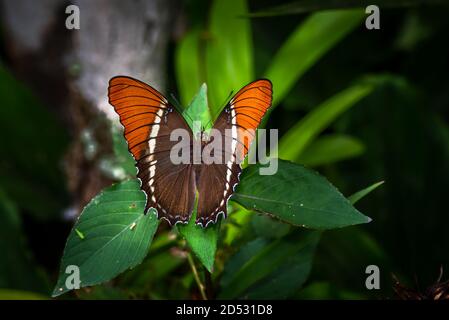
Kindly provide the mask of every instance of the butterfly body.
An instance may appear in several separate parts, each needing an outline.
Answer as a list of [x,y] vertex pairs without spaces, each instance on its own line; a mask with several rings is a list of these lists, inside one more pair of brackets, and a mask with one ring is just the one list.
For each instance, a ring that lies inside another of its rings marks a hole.
[[158,91],[143,82],[127,77],[115,77],[110,80],[109,91],[109,101],[114,107],[124,128],[124,134],[129,150],[134,157],[138,171],[137,176],[141,182],[141,188],[147,198],[145,213],[151,208],[156,208],[159,218],[164,218],[172,225],[178,223],[187,223],[193,211],[197,194],[197,210],[196,223],[204,227],[217,221],[219,215],[227,216],[227,203],[239,181],[241,170],[240,164],[246,155],[254,136],[254,132],[271,103],[272,96],[271,83],[267,80],[258,80],[247,85],[234,96],[219,115],[211,129],[199,131],[195,138],[192,130],[183,117]]

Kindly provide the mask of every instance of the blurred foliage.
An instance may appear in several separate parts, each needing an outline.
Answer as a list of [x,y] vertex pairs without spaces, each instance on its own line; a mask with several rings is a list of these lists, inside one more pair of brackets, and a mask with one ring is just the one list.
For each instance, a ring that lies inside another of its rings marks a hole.
[[2,155],[8,155],[8,159],[4,156],[0,161],[0,184],[6,191],[9,197],[13,198],[16,204],[39,219],[53,219],[66,202],[66,195],[60,185],[64,185],[61,167],[61,159],[68,140],[66,132],[53,116],[38,102],[31,92],[10,75],[6,68],[0,63],[0,91],[3,106],[0,110],[0,125],[5,134],[0,135],[0,149]]
[[[91,272],[90,284],[102,282],[133,266],[113,280],[62,296],[82,299],[163,298],[201,298],[200,285],[208,284],[209,297],[232,298],[363,299],[392,297],[390,273],[394,273],[412,286],[415,278],[421,284],[432,283],[437,277],[440,265],[449,270],[449,235],[446,231],[449,219],[444,201],[449,185],[449,80],[448,7],[437,0],[426,6],[420,1],[399,1],[400,8],[381,8],[381,30],[369,31],[364,29],[364,8],[353,8],[353,1],[211,1],[186,0],[182,4],[189,26],[182,38],[173,44],[174,60],[169,62],[169,85],[177,88],[182,105],[188,105],[201,87],[199,98],[209,101],[208,110],[200,118],[215,118],[232,92],[255,78],[266,77],[273,81],[275,105],[264,124],[268,128],[278,128],[280,135],[280,158],[314,168],[353,201],[359,200],[356,209],[373,218],[373,223],[320,232],[296,227],[233,202],[229,207],[231,214],[216,231],[211,229],[202,242],[195,228],[169,229],[161,225],[153,238],[155,221],[148,215],[133,228],[146,227],[149,231],[133,259],[120,259],[130,253],[122,240],[108,244],[118,259],[109,261],[102,269]],[[4,133],[0,139],[0,248],[3,254],[0,263],[0,298],[41,298],[50,296],[49,278],[55,284],[58,272],[54,261],[60,258],[62,248],[47,245],[62,244],[67,236],[67,223],[62,220],[62,211],[68,202],[61,166],[69,138],[64,127],[27,87],[13,77],[3,62],[0,67],[0,92],[3,98],[0,121]],[[132,222],[112,221],[106,204],[104,210],[88,208],[74,228],[67,245],[82,248],[99,229],[109,229],[111,239],[133,236]],[[120,133],[113,132],[115,158],[113,164],[123,172],[114,177],[119,180],[136,174]],[[132,219],[141,205],[141,194],[135,192],[135,181],[119,183],[109,191],[116,192],[131,183],[133,196],[124,198],[123,211],[132,213]],[[381,290],[365,289],[365,267],[372,263],[381,268]],[[102,243],[98,240],[79,252],[86,259],[86,268]],[[259,13],[272,17],[249,19],[250,13]],[[352,9],[319,11],[324,9],[348,7]],[[189,119],[199,114],[186,111]],[[87,219],[89,215],[98,216],[98,221]],[[71,260],[64,257],[61,269]],[[377,189],[376,180],[386,182]],[[192,250],[194,259],[187,258]]]

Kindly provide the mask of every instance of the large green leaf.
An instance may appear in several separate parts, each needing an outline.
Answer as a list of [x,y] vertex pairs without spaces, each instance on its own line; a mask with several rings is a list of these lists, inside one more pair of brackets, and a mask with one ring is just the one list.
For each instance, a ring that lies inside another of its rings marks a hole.
[[251,165],[243,171],[240,184],[232,198],[235,201],[248,208],[275,216],[281,220],[294,225],[317,229],[331,229],[369,222],[371,219],[365,216],[352,206],[350,202],[333,186],[323,177],[317,173],[302,166],[283,160],[279,160],[277,173],[270,176],[259,174],[260,165]]
[[176,76],[181,102],[185,107],[196,93],[202,82],[202,78],[200,72],[200,55],[199,30],[192,30],[184,36],[184,37],[177,46],[175,55],[176,71]]
[[220,220],[216,224],[212,224],[205,228],[195,224],[196,213],[195,211],[187,225],[178,225],[178,229],[180,233],[186,240],[188,244],[192,250],[201,262],[207,269],[210,272],[212,272],[216,253],[218,236],[220,228]]
[[210,38],[207,43],[206,50],[207,81],[209,85],[209,95],[213,117],[217,116],[224,104],[231,91],[240,89],[243,86],[253,80],[253,50],[250,21],[242,16],[247,15],[247,5],[245,0],[215,0],[212,5],[210,16],[210,24],[209,28]]
[[364,146],[361,141],[351,136],[339,134],[334,134],[323,136],[318,138],[306,147],[299,157],[296,162],[300,163],[307,166],[317,166],[324,165],[351,158],[361,155],[364,150]]
[[340,10],[315,13],[309,17],[296,28],[289,37],[276,54],[265,73],[265,77],[273,81],[274,95],[273,105],[277,105],[286,95],[292,88],[298,79],[310,68],[327,52],[344,37],[356,28],[365,16],[364,10]]
[[68,238],[62,259],[60,272],[58,281],[52,296],[57,296],[70,290],[65,285],[68,274],[65,273],[67,266],[74,265],[78,267],[80,271],[81,287],[89,286],[101,283],[111,279],[120,273],[139,264],[146,255],[159,222],[154,212],[148,212],[145,216],[143,213],[145,197],[139,188],[138,180],[131,180],[114,185],[106,189],[93,199],[84,209]]
[[282,137],[279,144],[279,157],[283,159],[296,160],[302,153],[308,144],[337,117],[370,93],[375,86],[371,82],[365,81],[352,86],[340,92],[327,100],[318,106],[303,118],[286,133]]
[[310,269],[314,248],[319,238],[319,232],[314,232],[302,230],[297,231],[283,238],[271,242],[265,239],[259,238],[242,247],[240,251],[227,262],[221,282],[222,290],[219,295],[221,299],[244,298],[267,298],[271,297],[280,298],[285,298],[292,292],[300,287],[307,277]]

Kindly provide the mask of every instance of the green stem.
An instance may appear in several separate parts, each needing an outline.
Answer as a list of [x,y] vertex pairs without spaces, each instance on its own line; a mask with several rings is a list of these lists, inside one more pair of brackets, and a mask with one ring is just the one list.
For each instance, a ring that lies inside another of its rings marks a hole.
[[205,287],[201,281],[196,267],[193,259],[191,253],[188,253],[187,257],[188,259],[189,264],[191,268],[196,282],[200,291],[203,300],[208,300],[207,297],[205,290]]

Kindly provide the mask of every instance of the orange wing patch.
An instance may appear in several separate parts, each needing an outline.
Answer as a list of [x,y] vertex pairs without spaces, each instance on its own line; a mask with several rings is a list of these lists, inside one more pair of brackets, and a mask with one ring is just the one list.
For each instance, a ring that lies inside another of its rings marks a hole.
[[236,147],[236,156],[239,161],[243,161],[247,154],[250,146],[255,137],[256,130],[267,110],[271,106],[272,100],[272,85],[270,81],[265,79],[261,79],[251,83],[242,88],[230,101],[231,115],[231,121],[233,125],[233,136],[237,135],[237,139],[238,143]]
[[140,81],[127,77],[118,76],[111,79],[109,83],[108,94],[110,104],[114,106],[115,111],[119,114],[120,120],[125,129],[124,134],[127,141],[129,150],[133,155],[136,161],[140,159],[147,153],[148,145],[153,126],[159,126],[160,122],[168,103],[166,99],[156,90],[150,86]]

